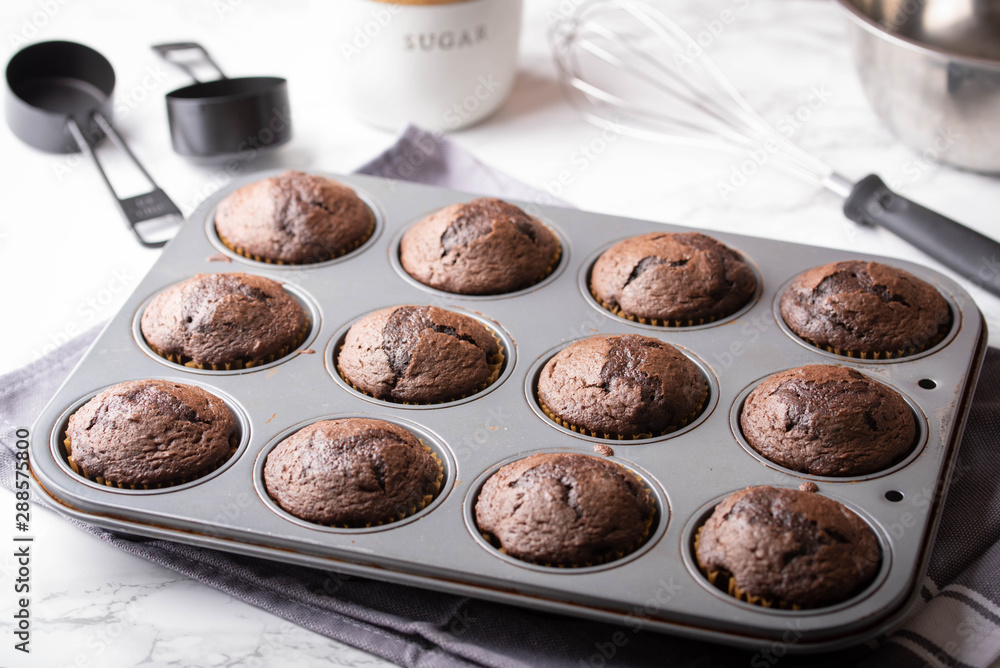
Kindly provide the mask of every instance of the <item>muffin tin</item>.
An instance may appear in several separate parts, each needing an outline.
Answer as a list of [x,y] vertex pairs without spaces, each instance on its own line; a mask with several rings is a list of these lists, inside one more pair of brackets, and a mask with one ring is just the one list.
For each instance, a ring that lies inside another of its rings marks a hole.
[[[755,648],[781,643],[788,652],[824,651],[865,641],[899,621],[917,597],[986,345],[985,321],[969,295],[951,280],[924,267],[899,260],[710,231],[711,235],[745,255],[761,283],[752,303],[733,316],[694,328],[662,328],[630,322],[599,307],[587,291],[587,272],[600,252],[623,238],[654,231],[688,231],[679,227],[515,201],[556,231],[564,250],[553,274],[532,288],[497,297],[468,297],[431,290],[406,276],[397,260],[401,231],[436,209],[473,198],[472,194],[372,177],[330,175],[356,188],[377,215],[376,232],[361,248],[319,265],[281,266],[248,261],[222,246],[211,224],[216,204],[233,189],[272,174],[258,173],[241,178],[200,206],[41,414],[31,436],[31,466],[39,486],[68,515],[110,529],[621,624],[627,635],[647,629]],[[836,606],[806,611],[771,610],[739,602],[710,585],[693,562],[692,535],[723,496],[749,485],[796,487],[808,480],[858,513],[877,532],[884,557],[874,584],[857,596]],[[510,461],[540,451],[594,452],[600,442],[612,446],[615,459],[639,475],[652,492],[659,512],[647,543],[621,560],[584,568],[553,568],[521,562],[498,552],[479,533],[473,518],[476,495],[488,476]],[[920,442],[909,459],[883,473],[855,478],[819,478],[783,469],[754,456],[743,443],[734,414],[748,391],[770,373],[812,362],[851,366],[889,385],[906,397],[918,418]],[[322,527],[291,518],[268,499],[260,477],[265,456],[281,438],[318,419],[349,416],[376,417],[410,428],[438,453],[445,469],[442,491],[428,507],[400,522],[362,529]],[[176,487],[134,491],[100,486],[71,472],[60,444],[68,415],[109,384],[140,378],[161,378],[199,385],[225,398],[240,422],[241,442],[235,455],[210,476]],[[652,439],[608,441],[567,431],[544,416],[534,397],[534,383],[543,362],[569,342],[592,335],[621,333],[658,336],[691,357],[709,379],[710,393],[702,414],[684,429]],[[347,326],[369,312],[395,304],[430,304],[476,316],[500,334],[507,358],[498,380],[487,391],[453,402],[425,406],[383,402],[354,391],[338,377],[333,360]],[[802,342],[785,327],[776,311],[781,289],[803,270],[841,259],[876,259],[905,269],[936,286],[949,302],[955,321],[947,338],[925,353],[900,359],[871,361],[838,357]],[[143,306],[159,291],[198,272],[254,272],[283,282],[310,313],[311,328],[305,343],[293,355],[255,369],[228,372],[192,370],[163,361],[144,345],[136,325]]]

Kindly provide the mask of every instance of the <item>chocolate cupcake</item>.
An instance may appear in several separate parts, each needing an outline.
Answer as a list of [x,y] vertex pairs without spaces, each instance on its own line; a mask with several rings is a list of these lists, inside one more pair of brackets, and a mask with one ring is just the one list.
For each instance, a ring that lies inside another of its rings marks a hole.
[[216,230],[223,243],[241,255],[259,261],[281,264],[309,264],[336,258],[358,247],[372,235],[375,221],[373,213],[351,188],[331,179],[296,171],[287,171],[279,175],[252,183],[233,192],[218,205],[215,217]]
[[388,307],[369,315],[354,324],[347,333],[344,344],[337,358],[337,367],[342,377],[356,389],[379,399],[409,403],[434,403],[454,400],[484,389],[498,378],[504,357],[498,338],[476,319],[432,306],[406,306]]
[[871,583],[878,571],[881,557],[877,538],[871,528],[854,513],[838,502],[813,492],[762,486],[747,488],[731,495],[720,503],[699,531],[695,543],[696,559],[709,580],[735,597],[750,603],[764,606],[801,609],[827,606],[852,598]]
[[825,476],[858,476],[880,471],[903,459],[914,448],[917,432],[914,415],[906,401],[894,390],[852,369],[826,365],[810,365],[773,374],[757,386],[746,399],[741,412],[740,423],[747,442],[763,456],[779,465],[804,473]]
[[98,394],[69,417],[64,444],[71,467],[85,477],[105,485],[137,489],[169,486],[196,479],[218,468],[236,448],[237,422],[222,399],[199,387],[161,380],[141,380],[120,383]]
[[268,495],[283,509],[296,517],[319,524],[348,527],[361,527],[392,522],[413,514],[427,505],[440,489],[443,471],[435,455],[409,431],[395,424],[375,419],[349,418],[316,422],[287,437],[269,453],[264,468],[264,481]]
[[457,294],[488,295],[507,293],[529,287],[545,278],[558,263],[561,247],[555,235],[544,225],[517,207],[499,199],[481,198],[465,204],[456,204],[440,210],[412,226],[403,236],[400,245],[400,260],[403,267],[414,279],[433,288]]
[[618,558],[638,548],[649,534],[655,511],[651,495],[636,476],[619,464],[599,457],[570,453],[540,453],[504,466],[487,480],[476,502],[475,513],[477,526],[508,555],[535,563],[563,566],[583,566],[602,563]]
[[684,426],[701,411],[707,395],[707,384],[698,366],[672,346],[655,338],[630,334],[615,336],[596,336],[578,341],[563,349],[546,363],[539,376],[537,392],[541,407],[550,418],[567,428],[605,438],[639,438],[660,435]]
[[937,343],[947,333],[951,320],[950,310],[946,301],[934,287],[904,270],[874,262],[842,261],[811,269],[798,276],[781,297],[780,308],[782,317],[792,331],[811,344],[838,354],[876,359],[904,356],[919,352]]
[[267,278],[241,273],[222,274],[200,274],[163,291],[152,300],[143,313],[140,324],[143,337],[154,352],[171,361],[191,367],[216,370],[248,368],[272,361],[287,354],[303,342],[309,324],[302,308],[277,282]]
[[593,295],[605,308],[624,318],[661,326],[688,326],[706,323],[732,314],[749,302],[756,290],[756,280],[752,270],[738,253],[707,235],[692,233],[652,233],[627,239],[611,247],[598,258],[591,272],[590,287]]

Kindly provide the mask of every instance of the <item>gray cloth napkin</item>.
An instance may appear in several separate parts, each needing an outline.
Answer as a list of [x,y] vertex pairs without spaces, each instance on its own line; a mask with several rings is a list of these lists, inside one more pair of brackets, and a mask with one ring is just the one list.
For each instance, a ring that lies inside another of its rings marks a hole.
[[[652,666],[775,666],[920,666],[986,667],[1000,659],[1000,454],[996,450],[1000,428],[1000,350],[988,352],[918,607],[899,629],[873,643],[842,652],[802,658],[788,656],[788,645],[778,643],[754,653],[659,634],[517,608],[506,605],[337,574],[159,540],[125,537],[68,519],[89,533],[126,551],[200,581],[311,630],[405,666],[601,667]],[[390,149],[360,170],[365,173],[544,203],[555,201],[489,168],[444,139],[410,127]],[[98,333],[95,328],[27,367],[0,378],[0,452],[0,484],[13,489],[13,448],[17,427],[29,427]]]

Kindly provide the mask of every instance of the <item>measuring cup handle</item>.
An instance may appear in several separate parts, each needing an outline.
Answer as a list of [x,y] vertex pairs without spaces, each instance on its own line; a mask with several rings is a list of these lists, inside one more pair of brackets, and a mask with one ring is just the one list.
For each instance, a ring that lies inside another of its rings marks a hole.
[[1000,243],[955,221],[895,193],[877,176],[872,174],[856,183],[844,203],[844,213],[850,220],[864,224],[876,224],[889,230],[965,278],[995,295],[1000,295]]
[[90,144],[87,140],[75,119],[71,117],[67,122],[68,128],[82,152],[88,155],[98,170],[140,244],[149,248],[159,248],[165,245],[168,240],[152,240],[145,238],[136,225],[140,223],[162,218],[174,218],[179,226],[184,218],[178,208],[155,182],[105,117],[99,113],[95,113],[93,119],[101,129],[141,172],[153,187],[150,192],[126,198],[119,197]]
[[201,82],[194,72],[193,68],[187,63],[172,58],[170,54],[179,51],[197,51],[200,55],[200,63],[209,65],[219,74],[218,78],[223,80],[227,78],[220,68],[211,57],[205,48],[199,44],[194,42],[180,42],[176,43],[172,43],[153,45],[152,49],[158,53],[164,60],[174,65],[185,72],[188,76],[196,82]]

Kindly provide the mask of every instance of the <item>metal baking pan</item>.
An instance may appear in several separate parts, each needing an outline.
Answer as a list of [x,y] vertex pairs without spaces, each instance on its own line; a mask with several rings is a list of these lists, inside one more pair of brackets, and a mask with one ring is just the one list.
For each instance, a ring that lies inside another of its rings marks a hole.
[[[374,237],[348,256],[316,265],[285,267],[248,261],[225,248],[214,234],[214,207],[233,189],[272,174],[245,176],[203,204],[193,215],[44,410],[31,436],[31,466],[40,489],[69,515],[103,527],[379,579],[747,647],[760,647],[794,634],[791,652],[837,649],[870,639],[900,620],[918,593],[986,345],[985,322],[970,296],[953,281],[925,267],[900,260],[716,232],[710,234],[747,256],[761,284],[751,304],[730,318],[693,328],[656,328],[626,321],[598,307],[587,290],[587,272],[600,253],[619,239],[652,231],[684,231],[690,229],[517,201],[555,230],[563,245],[562,259],[553,274],[535,287],[498,297],[469,297],[439,292],[412,281],[399,266],[398,245],[402,231],[431,211],[472,198],[472,194],[366,176],[330,175],[356,188],[377,214]],[[639,474],[654,493],[659,513],[650,539],[637,552],[605,565],[572,569],[531,565],[500,554],[479,535],[473,520],[473,503],[484,480],[502,464],[539,450],[590,453],[600,440],[569,432],[545,418],[534,401],[534,384],[541,365],[562,346],[589,335],[633,332],[658,337],[680,348],[702,368],[710,383],[710,398],[703,414],[685,429],[651,440],[610,442],[616,459]],[[749,485],[797,486],[814,479],[821,492],[851,507],[875,529],[883,551],[882,567],[873,585],[848,602],[815,610],[782,612],[744,604],[711,587],[696,569],[691,552],[692,535],[720,498]],[[441,494],[430,506],[405,521],[367,529],[331,529],[292,519],[267,498],[260,475],[265,456],[282,437],[315,420],[337,416],[369,416],[396,422],[415,432],[440,454],[446,474]],[[830,479],[795,473],[762,460],[742,441],[736,417],[745,394],[768,374],[809,363],[846,364],[882,381],[905,396],[918,418],[920,441],[910,458],[882,473],[854,478]],[[91,483],[74,474],[65,462],[60,439],[69,414],[100,390],[123,380],[161,378],[202,385],[225,399],[239,419],[242,437],[237,454],[215,473],[185,485],[150,491],[121,490]],[[364,314],[394,304],[433,304],[478,317],[500,335],[508,354],[501,376],[487,391],[456,402],[421,407],[387,403],[359,394],[339,379],[332,360],[349,325]],[[921,354],[896,360],[868,361],[838,357],[804,343],[788,331],[776,310],[781,290],[802,270],[842,259],[875,259],[906,269],[939,288],[955,315],[953,329],[941,343]],[[144,304],[167,286],[201,272],[247,271],[279,279],[310,311],[311,332],[298,353],[257,369],[229,372],[195,371],[166,362],[145,347],[136,325]]]

